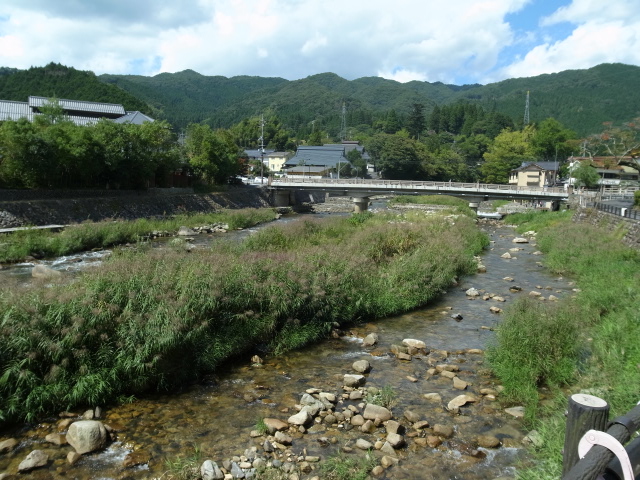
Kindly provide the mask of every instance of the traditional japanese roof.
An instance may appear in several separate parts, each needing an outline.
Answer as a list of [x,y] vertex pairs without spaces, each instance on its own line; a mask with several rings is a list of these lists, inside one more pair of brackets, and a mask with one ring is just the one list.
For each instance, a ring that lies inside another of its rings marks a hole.
[[127,112],[124,116],[112,120],[116,123],[128,123],[133,124],[140,125],[146,122],[154,122],[155,120],[149,117],[138,111],[131,112]]
[[545,171],[555,171],[559,169],[559,164],[555,162],[540,161],[538,162],[523,162],[521,166],[517,168],[512,170],[512,172],[521,171],[529,169],[537,169]]
[[295,155],[285,163],[285,166],[290,167],[303,165],[306,166],[335,167],[339,164],[350,163],[345,156],[345,150],[343,145],[326,145],[324,146],[299,146]]

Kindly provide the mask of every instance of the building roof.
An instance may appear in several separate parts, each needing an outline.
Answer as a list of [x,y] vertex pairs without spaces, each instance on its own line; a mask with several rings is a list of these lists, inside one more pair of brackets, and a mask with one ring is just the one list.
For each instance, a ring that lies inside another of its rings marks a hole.
[[146,122],[154,122],[155,120],[149,117],[138,111],[133,111],[131,112],[127,112],[125,115],[114,120],[115,123],[128,123],[138,125],[140,125]]
[[349,163],[345,155],[345,150],[343,145],[325,145],[323,146],[300,146],[294,156],[285,162],[285,166],[290,167],[301,165],[309,166],[330,167],[335,167],[340,163]]
[[[244,150],[245,155],[246,154],[248,158],[259,158],[263,155],[262,154],[260,149],[248,149]],[[265,149],[264,152],[264,156],[266,156],[274,152],[274,150],[269,150]]]
[[331,167],[321,166],[309,166],[303,165],[305,166],[295,166],[287,169],[287,174],[298,174],[296,173],[305,174],[323,174]]
[[[98,102],[94,102],[64,99],[56,99],[57,103],[64,111],[68,119],[75,124],[84,126],[96,124],[101,118],[107,118],[120,123],[142,124],[146,121],[154,122],[153,119],[139,112],[126,112],[123,105]],[[52,101],[47,97],[29,96],[28,102],[22,102],[6,100],[0,100],[0,121],[17,120],[24,118],[30,121],[34,121],[35,117],[43,114],[38,110]]]
[[344,147],[345,151],[345,155],[352,150],[357,150],[361,154],[363,159],[368,160],[371,158],[363,146],[359,145],[359,141],[351,141],[345,140],[340,144],[326,144],[323,146],[329,146]]
[[[118,116],[122,116],[127,113],[122,105],[98,102],[63,99],[55,99],[61,108],[66,111],[83,112],[98,114],[109,116],[113,115]],[[33,96],[29,96],[28,101],[29,106],[33,109],[37,109],[51,103],[51,99],[45,97]]]

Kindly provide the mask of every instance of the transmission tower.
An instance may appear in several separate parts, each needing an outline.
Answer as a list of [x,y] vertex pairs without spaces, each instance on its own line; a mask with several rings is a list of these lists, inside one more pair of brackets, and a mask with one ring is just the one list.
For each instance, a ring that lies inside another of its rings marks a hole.
[[527,91],[525,107],[524,118],[523,123],[524,125],[528,125],[530,120],[529,117],[529,91]]
[[341,128],[340,135],[341,141],[347,140],[346,139],[347,135],[346,116],[346,104],[347,103],[343,102],[342,109],[342,113]]

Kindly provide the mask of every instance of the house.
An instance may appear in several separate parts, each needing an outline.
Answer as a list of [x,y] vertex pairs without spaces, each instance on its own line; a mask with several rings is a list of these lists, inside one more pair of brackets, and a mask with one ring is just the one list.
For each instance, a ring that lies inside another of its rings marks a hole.
[[93,102],[77,100],[63,99],[52,100],[46,97],[34,96],[29,96],[27,102],[22,102],[6,100],[0,100],[0,121],[17,120],[24,118],[32,122],[37,116],[42,115],[41,109],[52,102],[60,106],[67,117],[76,125],[93,125],[103,118],[109,119],[119,123],[126,123],[141,124],[145,122],[153,122],[153,119],[137,111],[127,112],[122,105],[99,102]]
[[374,173],[375,169],[370,156],[366,150],[365,147],[360,145],[359,141],[343,140],[341,144],[326,144],[323,146],[343,146],[345,149],[345,157],[352,150],[357,150],[361,154],[362,158],[366,163],[367,167],[367,173]]
[[[296,175],[303,175],[307,174],[317,176],[327,176],[331,171],[339,169],[341,165],[349,163],[345,155],[345,147],[342,145],[325,145],[321,146],[299,146],[295,155],[285,162],[284,167],[284,171],[287,175],[291,174]],[[309,167],[319,167],[320,170],[314,169],[314,174]]]
[[270,171],[271,172],[281,172],[285,164],[290,157],[290,154],[287,152],[279,151],[275,151],[267,154],[264,160]]
[[538,162],[523,162],[521,166],[516,169],[510,171],[509,185],[542,187],[555,184],[558,176],[557,174],[559,168],[557,162],[547,162],[542,161]]
[[[572,157],[569,158],[569,165],[570,171],[579,163],[585,161],[589,161],[601,178],[598,182],[599,185],[619,186],[620,185],[631,184],[638,185],[640,178],[640,174],[637,170],[625,165],[619,165],[617,160],[613,157],[607,156],[583,157]],[[574,184],[575,180],[570,177],[570,184]],[[631,156],[627,158],[631,161]]]

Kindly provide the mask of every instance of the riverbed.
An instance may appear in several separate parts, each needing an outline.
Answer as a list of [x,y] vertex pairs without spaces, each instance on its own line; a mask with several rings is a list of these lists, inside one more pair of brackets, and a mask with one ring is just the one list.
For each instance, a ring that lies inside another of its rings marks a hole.
[[[524,430],[522,420],[505,412],[504,406],[481,390],[500,390],[487,370],[482,352],[495,336],[493,330],[500,320],[500,313],[491,313],[490,307],[506,308],[518,296],[539,292],[540,301],[571,294],[572,285],[566,280],[552,276],[541,267],[534,237],[526,244],[513,244],[515,234],[512,228],[486,221],[483,227],[491,237],[492,245],[481,257],[487,271],[462,280],[439,300],[425,308],[403,315],[361,325],[316,345],[275,358],[266,357],[261,365],[253,364],[249,353],[221,372],[171,395],[146,397],[118,407],[105,406],[103,422],[117,430],[117,440],[102,452],[85,455],[72,467],[65,458],[71,447],[47,444],[43,437],[59,430],[55,420],[15,431],[0,433],[0,440],[13,436],[21,442],[11,453],[0,455],[0,472],[13,472],[28,453],[37,448],[45,451],[50,457],[49,468],[30,472],[30,478],[127,479],[160,478],[168,468],[164,460],[190,456],[197,450],[202,458],[222,462],[255,447],[260,451],[266,437],[251,437],[259,418],[269,417],[285,420],[293,414],[302,394],[310,388],[335,393],[340,399],[336,409],[361,408],[360,401],[344,399],[343,376],[354,371],[351,366],[355,360],[367,359],[372,365],[365,387],[390,388],[398,395],[391,409],[396,420],[408,427],[405,434],[407,446],[397,450],[398,463],[385,471],[381,478],[406,479],[479,479],[515,478],[515,468],[529,461],[523,446]],[[385,437],[384,427],[367,434],[340,422],[334,424],[316,423],[304,433],[292,432],[293,444],[283,454],[282,460],[319,456],[324,459],[344,450],[348,456],[364,455],[354,447],[356,439],[365,438],[372,443]],[[423,340],[431,353],[413,354],[410,360],[400,360],[391,351],[406,338]],[[449,364],[458,369],[457,376],[469,385],[464,391],[455,389],[450,379],[430,371],[437,364]],[[433,448],[418,440],[432,434],[434,425],[450,426],[454,434]],[[469,394],[477,399],[453,413],[446,408],[449,401],[460,394]],[[122,461],[134,450],[148,460],[137,466],[125,468]],[[495,437],[501,442],[497,448],[478,448],[478,436]],[[412,429],[407,417],[428,421],[429,426],[419,431]],[[374,331],[379,337],[378,344],[369,347],[363,345],[363,338]],[[465,293],[472,287],[480,291],[480,296],[470,297]],[[502,297],[503,301],[483,298],[484,293]],[[508,251],[512,258],[501,258]],[[315,469],[308,476],[319,475]]]

